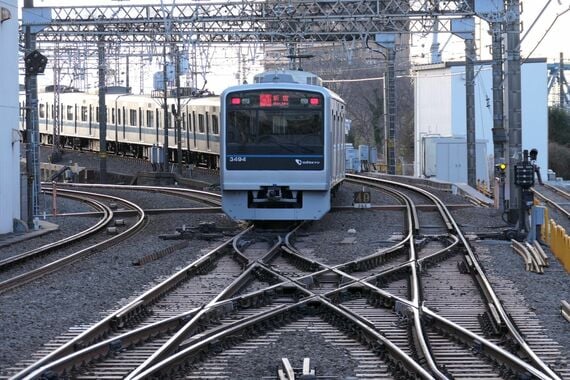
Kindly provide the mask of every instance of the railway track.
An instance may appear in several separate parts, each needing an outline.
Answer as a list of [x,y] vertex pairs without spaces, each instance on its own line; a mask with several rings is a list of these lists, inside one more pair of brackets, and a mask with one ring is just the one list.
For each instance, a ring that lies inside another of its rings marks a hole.
[[539,186],[535,186],[533,189],[534,194],[542,201],[551,206],[560,214],[562,218],[566,218],[566,221],[570,220],[570,193],[567,192],[555,186],[552,186],[548,184],[546,184]]
[[[92,238],[93,234],[98,233],[95,237],[95,242],[89,242],[86,246],[74,251],[72,246],[72,252],[33,269],[28,269],[21,273],[12,276],[0,282],[0,293],[4,292],[59,270],[72,263],[85,258],[99,250],[105,249],[122,241],[135,234],[144,227],[145,219],[145,212],[135,204],[124,199],[86,192],[63,189],[59,191],[64,194],[71,194],[75,197],[95,205],[102,210],[103,216],[100,222],[93,227],[57,243],[45,245],[36,249],[13,256],[3,261],[2,266],[3,270],[33,259],[67,245],[76,244],[88,238]],[[116,235],[110,237],[101,233],[102,229],[108,226],[114,218],[114,213],[110,207],[98,201],[91,200],[94,198],[110,200],[128,205],[137,215],[136,221],[122,231],[117,231]]]
[[[389,247],[338,265],[327,265],[304,255],[295,245],[301,229],[296,227],[288,233],[250,229],[230,239],[175,275],[75,337],[16,375],[15,378],[37,378],[50,375],[78,378],[232,378],[231,365],[299,330],[319,333],[330,345],[347,348],[355,363],[354,374],[359,378],[518,378],[560,379],[564,377],[552,369],[560,355],[552,346],[552,342],[541,338],[540,328],[527,321],[522,310],[516,310],[514,300],[501,301],[487,279],[472,250],[449,212],[439,200],[422,189],[359,176],[350,176],[351,180],[388,191],[405,206],[404,227],[401,238]],[[424,211],[415,206],[417,202],[432,203],[440,218],[438,223],[422,224]],[[251,378],[261,378],[263,374],[251,373]]]
[[[148,212],[129,200],[115,196],[85,191],[84,189],[93,188],[112,190],[141,191],[157,192],[186,199],[190,199],[210,205],[209,207],[183,207],[175,209],[151,209],[150,214],[181,212],[210,212],[219,210],[220,196],[216,194],[197,190],[143,186],[70,184],[59,184],[57,191],[58,195],[67,197],[88,204],[96,211],[92,213],[100,217],[99,222],[87,229],[76,234],[52,243],[41,246],[25,252],[15,254],[0,260],[0,273],[5,273],[0,283],[0,293],[4,292],[59,270],[72,263],[85,258],[94,253],[126,240],[144,228]],[[14,268],[22,264],[60,250],[65,247],[71,252],[32,268],[26,268],[22,271]],[[124,219],[117,220],[117,215],[133,218],[132,222],[126,226]],[[114,236],[108,237],[108,227],[112,225]],[[51,193],[52,187],[46,187],[44,191]],[[83,245],[84,247],[73,249],[74,245]],[[90,243],[87,239],[95,240]]]

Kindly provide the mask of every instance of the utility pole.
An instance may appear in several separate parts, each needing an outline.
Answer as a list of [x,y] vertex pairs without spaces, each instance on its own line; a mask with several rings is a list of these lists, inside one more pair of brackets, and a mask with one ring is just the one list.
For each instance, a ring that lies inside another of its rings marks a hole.
[[387,69],[384,78],[384,110],[385,132],[385,155],[387,166],[387,174],[396,174],[395,141],[396,119],[396,96],[395,73],[396,45],[396,33],[386,32],[388,33],[378,33],[375,37],[375,42],[386,49],[387,53],[386,57]]
[[506,28],[505,28],[507,44],[505,66],[506,79],[505,96],[505,123],[508,133],[508,155],[509,165],[507,178],[509,194],[504,196],[509,197],[509,206],[508,219],[511,224],[519,223],[519,230],[524,221],[519,219],[519,208],[521,196],[521,190],[515,183],[514,169],[516,164],[521,160],[522,148],[521,96],[521,70],[520,47],[520,0],[507,0],[506,7]]
[[168,81],[167,77],[166,42],[163,47],[163,57],[164,61],[163,70],[163,99],[164,121],[164,136],[163,159],[163,171],[168,172],[169,170],[169,157],[168,148],[169,144],[168,140],[169,136],[168,127],[169,123],[168,106],[168,94],[167,87]]
[[56,44],[54,55],[54,59],[53,68],[54,72],[53,91],[54,96],[53,109],[53,124],[52,145],[51,162],[53,163],[58,162],[61,157],[60,136],[60,127],[62,124],[62,115],[60,98],[61,86],[61,68],[59,60],[59,44]]
[[100,182],[105,184],[107,173],[107,151],[106,142],[107,124],[106,103],[105,99],[106,95],[106,75],[105,71],[106,67],[106,63],[104,39],[103,33],[104,29],[104,25],[99,25],[98,30],[100,33],[98,39],[98,74],[99,84],[98,88],[99,100],[99,110],[98,114],[99,120],[100,146],[99,152],[100,166]]
[[475,118],[474,79],[474,63],[475,51],[474,34],[471,38],[465,39],[465,54],[466,64],[465,68],[466,72],[466,125],[467,161],[467,171],[468,185],[473,188],[477,188],[476,177],[476,137]]
[[181,132],[181,103],[180,70],[180,51],[176,47],[172,47],[175,55],[175,78],[176,94],[177,106],[175,115],[176,121],[177,147],[178,174],[182,175],[182,148],[181,139],[182,141]]
[[564,88],[565,80],[564,69],[564,65],[563,54],[564,53],[560,52],[559,73],[559,94],[560,108],[564,108],[566,104],[566,96]]
[[473,17],[466,17],[462,19],[452,20],[451,27],[451,32],[457,36],[464,40],[465,47],[466,101],[466,134],[467,156],[467,171],[468,185],[476,189],[476,135],[475,124],[474,101],[474,81],[475,35],[475,26]]
[[[505,149],[508,143],[504,122],[503,85],[503,76],[504,76],[502,64],[503,60],[503,22],[495,20],[491,22],[492,40],[492,62],[493,116],[493,126],[492,130],[494,155],[494,167],[496,168],[500,165],[506,163],[506,154]],[[499,197],[498,202],[499,208],[504,211],[505,201],[505,195],[503,191],[498,192]]]
[[396,117],[396,96],[395,73],[395,63],[396,51],[394,46],[387,49],[387,68],[384,83],[384,104],[385,126],[385,138],[387,169],[387,174],[396,174],[395,141]]
[[[39,155],[39,138],[38,121],[37,98],[37,73],[30,73],[26,70],[25,80],[26,100],[26,135],[27,139],[26,160],[27,182],[27,224],[29,228],[34,229],[34,217],[39,215],[39,203],[38,198],[40,190]],[[26,54],[30,54],[36,49],[36,33],[32,31],[32,27],[26,25],[25,32],[25,50]],[[24,0],[24,8],[34,8],[33,0]]]

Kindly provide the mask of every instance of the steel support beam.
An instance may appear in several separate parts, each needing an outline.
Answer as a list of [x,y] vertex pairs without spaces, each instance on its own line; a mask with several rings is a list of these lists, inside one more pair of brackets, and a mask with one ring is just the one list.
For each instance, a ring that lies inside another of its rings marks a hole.
[[[40,170],[39,169],[39,136],[37,94],[37,79],[36,75],[25,74],[25,80],[26,102],[26,135],[27,139],[26,156],[27,186],[27,216],[26,221],[29,228],[34,229],[34,218],[39,215]],[[28,54],[36,49],[36,33],[33,33],[31,27],[25,27],[25,53]],[[33,0],[24,0],[24,8],[34,8]]]
[[396,51],[393,47],[387,49],[387,69],[385,74],[384,87],[384,108],[385,130],[385,142],[386,150],[385,154],[387,165],[387,174],[396,174],[396,136],[396,96],[395,73],[395,63]]
[[[493,126],[492,131],[494,155],[494,167],[502,163],[506,163],[506,153],[505,149],[507,145],[508,141],[504,123],[503,84],[503,76],[504,76],[502,64],[503,60],[503,23],[496,21],[491,23],[492,41],[492,55],[493,59],[492,70],[493,96]],[[504,203],[505,199],[503,191],[498,192],[499,197],[498,202],[499,208],[504,211]]]
[[[169,16],[172,27],[171,37],[165,33],[164,14],[162,5],[123,5],[56,7],[50,8],[52,20],[39,37],[42,42],[58,41],[73,43],[96,43],[98,34],[104,33],[108,42],[124,42],[153,44],[167,42],[181,42],[187,35],[196,35],[196,43],[218,43],[296,41],[330,41],[359,38],[385,31],[407,33],[434,30],[434,23],[438,23],[440,33],[450,32],[450,21],[455,18],[475,15],[468,0],[453,0],[435,3],[431,0],[339,1],[304,1],[288,2],[259,0],[236,2],[196,2],[169,6]],[[98,30],[97,25],[105,25],[103,30]]]
[[467,171],[468,185],[473,188],[477,188],[476,171],[476,136],[475,113],[475,103],[474,84],[475,78],[474,71],[475,47],[474,38],[465,39],[465,61],[466,99],[466,132],[467,154]]
[[506,79],[505,84],[505,125],[507,126],[508,138],[509,169],[507,178],[508,184],[508,194],[504,195],[509,199],[508,221],[513,224],[519,223],[519,230],[524,222],[520,217],[520,209],[521,189],[516,186],[514,180],[514,167],[522,158],[522,132],[521,109],[521,68],[520,45],[520,0],[506,0],[506,40],[507,44],[505,66]]
[[[99,121],[100,147],[99,152],[100,180],[101,184],[106,182],[107,170],[107,123],[106,100],[106,67],[105,44],[105,38],[103,34],[100,34],[98,44],[98,75],[99,83],[98,87],[99,101],[99,109],[98,115]],[[100,25],[99,28],[104,29],[104,25]]]

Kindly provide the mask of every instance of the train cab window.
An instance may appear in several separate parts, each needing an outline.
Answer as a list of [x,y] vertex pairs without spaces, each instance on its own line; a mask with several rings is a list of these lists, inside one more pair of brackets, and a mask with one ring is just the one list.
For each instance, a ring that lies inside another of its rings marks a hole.
[[46,108],[45,104],[39,104],[39,118],[46,118]]
[[66,120],[68,120],[70,121],[74,119],[74,107],[69,105],[66,108],[67,112],[66,113]]
[[86,122],[88,119],[88,110],[86,106],[82,106],[81,109],[81,120],[82,122]]
[[204,133],[205,131],[204,115],[203,114],[199,114],[198,117],[198,125],[199,133]]
[[132,126],[136,126],[137,124],[137,110],[135,110],[131,109],[130,111],[129,109],[129,125]]
[[152,110],[147,110],[146,113],[146,125],[148,128],[152,128],[154,124],[154,114]]
[[212,133],[218,135],[219,133],[219,129],[218,116],[216,115],[212,115]]

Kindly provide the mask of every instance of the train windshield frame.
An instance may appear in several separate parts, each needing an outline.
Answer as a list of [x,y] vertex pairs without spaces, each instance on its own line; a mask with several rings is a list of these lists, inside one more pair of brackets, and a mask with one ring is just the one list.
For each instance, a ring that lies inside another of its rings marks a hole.
[[226,169],[231,170],[324,170],[324,98],[321,93],[309,91],[291,90],[264,89],[233,92],[226,95],[225,156]]

